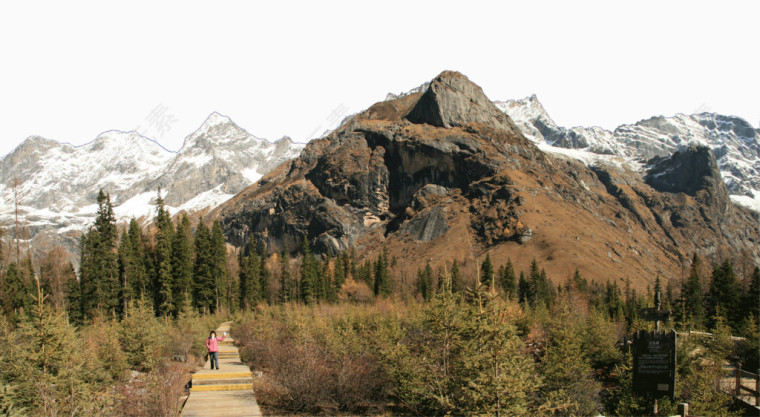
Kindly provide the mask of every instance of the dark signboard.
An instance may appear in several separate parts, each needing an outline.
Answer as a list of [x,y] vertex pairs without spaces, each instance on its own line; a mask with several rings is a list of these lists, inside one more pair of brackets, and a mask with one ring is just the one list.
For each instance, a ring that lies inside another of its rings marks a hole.
[[674,398],[676,366],[676,331],[667,332],[657,332],[639,331],[634,334],[632,347],[633,351],[633,388],[636,393],[657,397],[667,395]]

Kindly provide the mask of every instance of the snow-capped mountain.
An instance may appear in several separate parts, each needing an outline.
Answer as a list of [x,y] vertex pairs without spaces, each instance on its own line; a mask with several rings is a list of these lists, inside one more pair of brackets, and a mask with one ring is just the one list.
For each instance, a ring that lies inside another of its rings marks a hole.
[[[612,132],[598,127],[559,127],[551,119],[537,97],[533,95],[524,99],[495,102],[496,106],[509,115],[527,137],[540,145],[542,149],[571,155],[589,162],[618,158],[627,160],[633,166],[645,167],[646,162],[655,157],[669,156],[677,149],[693,144],[707,145],[716,156],[724,180],[734,201],[760,211],[760,131],[741,118],[711,113],[705,113],[690,115],[678,114],[672,117],[657,116],[629,125],[621,125]],[[574,150],[566,153],[563,149]]]
[[100,188],[109,193],[118,219],[149,217],[154,213],[153,205],[159,186],[171,212],[202,210],[222,203],[286,160],[296,157],[304,146],[283,138],[274,143],[255,137],[236,125],[227,117],[213,112],[198,130],[187,137],[181,149],[176,152],[169,151],[156,142],[132,132],[109,131],[102,134],[88,144],[77,146],[37,137],[30,137],[9,154],[0,159],[0,223],[6,228],[15,223],[15,206],[18,201],[20,223],[25,229],[26,238],[36,238],[40,232],[59,235],[69,232],[78,233],[90,225],[97,209],[96,198]]

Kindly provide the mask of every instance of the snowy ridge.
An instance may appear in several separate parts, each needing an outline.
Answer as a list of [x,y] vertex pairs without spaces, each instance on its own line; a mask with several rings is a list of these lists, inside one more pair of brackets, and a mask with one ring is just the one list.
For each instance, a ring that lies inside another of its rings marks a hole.
[[723,178],[734,202],[760,212],[760,131],[741,118],[711,113],[705,113],[690,115],[678,114],[672,117],[657,116],[629,125],[621,125],[612,132],[598,127],[575,127],[568,129],[555,124],[536,97],[533,95],[524,99],[495,102],[496,106],[510,116],[526,137],[538,144],[546,152],[558,153],[581,160],[588,165],[603,163],[624,164],[643,173],[646,161],[657,156],[668,156],[681,147],[696,144],[704,145],[710,148],[716,156]]
[[296,157],[304,146],[285,139],[272,143],[254,136],[234,124],[230,118],[213,112],[198,129],[186,138],[182,148],[177,152],[169,151],[156,142],[135,132],[107,131],[88,144],[75,146],[38,137],[30,137],[9,154],[0,159],[0,224],[6,228],[15,222],[15,202],[18,195],[20,223],[32,239],[40,232],[56,234],[82,231],[91,224],[97,210],[96,197],[100,189],[110,193],[117,220],[125,221],[131,218],[150,218],[154,213],[154,203],[159,186],[171,213],[182,211],[195,212],[221,204],[286,160]]

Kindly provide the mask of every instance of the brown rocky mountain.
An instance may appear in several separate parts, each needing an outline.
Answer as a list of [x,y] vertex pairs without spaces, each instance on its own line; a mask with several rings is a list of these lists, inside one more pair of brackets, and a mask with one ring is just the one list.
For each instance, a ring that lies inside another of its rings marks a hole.
[[760,215],[731,203],[711,150],[699,147],[683,148],[668,158],[654,159],[641,172],[625,166],[599,165],[590,168],[576,160],[540,151],[465,75],[447,71],[435,78],[426,90],[378,103],[351,118],[328,136],[308,143],[299,158],[286,162],[210,214],[220,219],[230,242],[240,248],[252,239],[266,242],[270,251],[297,248],[305,236],[315,251],[328,254],[354,248],[360,256],[374,256],[383,246],[398,258],[398,279],[413,281],[413,273],[429,260],[434,268],[456,259],[472,274],[478,262],[489,252],[497,265],[511,259],[523,271],[535,257],[553,280],[562,281],[577,268],[586,278],[600,280],[629,278],[634,287],[650,286],[658,274],[665,278],[680,278],[687,258],[695,251],[711,259],[729,256],[756,264],[760,263]]

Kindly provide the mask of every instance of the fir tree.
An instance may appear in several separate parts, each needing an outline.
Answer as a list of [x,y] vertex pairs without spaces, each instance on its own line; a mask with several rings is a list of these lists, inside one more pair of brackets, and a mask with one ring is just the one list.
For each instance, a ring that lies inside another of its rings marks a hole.
[[525,276],[524,272],[521,271],[518,283],[518,298],[519,302],[524,303],[529,303],[531,296],[530,286],[528,281]]
[[290,256],[286,245],[281,254],[280,261],[280,283],[281,287],[280,298],[280,303],[286,303],[293,299],[292,288],[293,286],[290,271]]
[[487,254],[485,259],[480,267],[480,283],[488,288],[493,287],[494,281],[494,268],[489,254]]
[[749,315],[753,315],[755,323],[760,322],[760,267],[755,267],[751,276],[748,288],[742,299],[742,311]]
[[722,264],[716,265],[713,271],[712,279],[707,297],[707,306],[709,327],[714,327],[717,315],[719,311],[724,312],[730,326],[737,330],[741,321],[742,315],[739,304],[742,294],[741,289],[734,271],[732,262],[726,259]]
[[509,258],[507,264],[500,269],[499,278],[499,283],[501,288],[504,292],[507,297],[512,299],[517,296],[517,286],[516,277],[513,265]]
[[391,292],[390,279],[388,271],[388,256],[387,247],[384,247],[375,264],[374,295],[389,296]]
[[451,291],[454,293],[461,292],[464,288],[463,280],[461,274],[457,260],[453,260],[451,269],[450,273],[451,277]]
[[218,220],[213,223],[211,234],[212,273],[214,278],[215,300],[217,310],[222,305],[229,307],[232,301],[228,297],[229,294],[226,291],[228,282],[226,241],[219,221]]
[[208,228],[201,219],[195,233],[195,257],[193,273],[193,284],[194,304],[199,310],[212,312],[216,311],[213,266],[213,257],[211,245],[211,236]]
[[345,282],[346,278],[346,272],[347,268],[346,266],[347,256],[345,251],[335,258],[334,286],[336,291],[340,290]]
[[83,307],[83,314],[87,317],[91,315],[94,310],[100,308],[114,313],[119,307],[119,298],[120,292],[117,241],[117,233],[114,214],[109,195],[100,190],[98,197],[98,210],[94,226],[82,237],[81,244],[80,275],[80,284]]
[[193,261],[192,234],[189,219],[184,214],[173,236],[172,247],[172,262],[171,262],[174,285],[172,289],[172,293],[175,300],[175,314],[184,310],[186,305],[190,305],[192,300]]
[[301,299],[304,303],[309,304],[313,303],[317,300],[319,287],[319,268],[317,259],[312,253],[308,241],[304,237],[303,244],[303,258],[301,268],[301,272],[300,291]]
[[426,266],[423,270],[418,270],[417,275],[417,284],[418,290],[424,301],[430,300],[433,295],[433,289],[432,276],[433,272],[429,262],[427,262]]
[[174,277],[172,271],[172,243],[174,232],[174,228],[170,218],[170,213],[166,210],[160,189],[159,190],[156,202],[156,216],[154,220],[157,228],[155,239],[154,263],[153,282],[155,305],[158,315],[169,315],[175,313],[175,302],[172,290],[174,286]]
[[11,263],[3,274],[3,285],[0,289],[2,297],[2,305],[7,316],[13,318],[27,310],[31,302],[31,283],[24,280],[21,272],[15,263]]
[[240,258],[240,275],[239,279],[240,285],[240,307],[247,310],[256,305],[261,299],[260,276],[263,266],[260,261],[257,252],[250,250],[248,255]]

